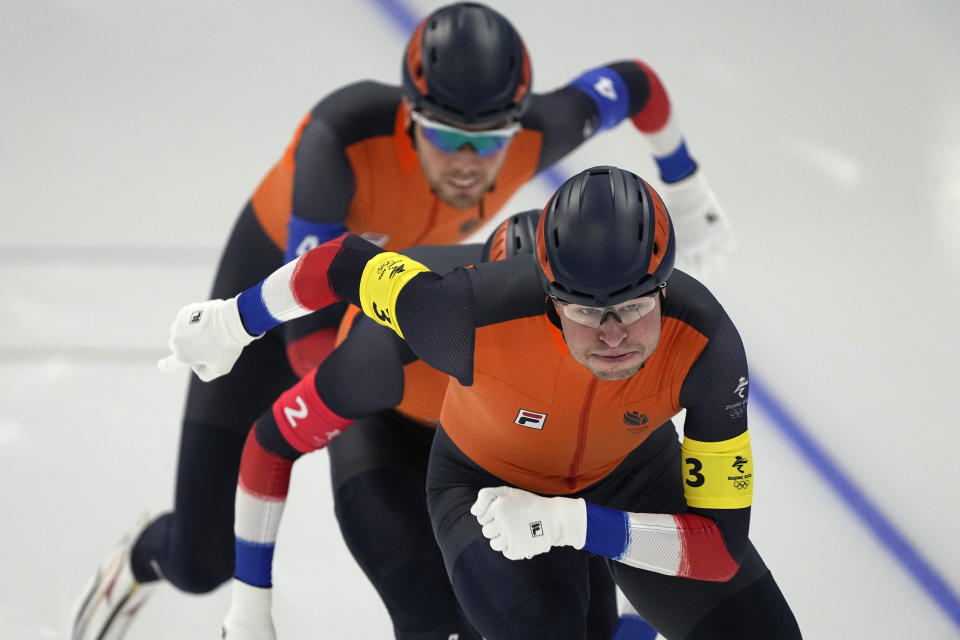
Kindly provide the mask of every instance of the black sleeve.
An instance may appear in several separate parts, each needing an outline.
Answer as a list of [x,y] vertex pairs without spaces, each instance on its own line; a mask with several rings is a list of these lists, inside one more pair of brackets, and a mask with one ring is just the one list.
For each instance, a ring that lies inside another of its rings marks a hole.
[[[480,263],[483,244],[459,244],[457,245],[421,245],[405,249],[400,252],[417,260],[436,272],[444,273],[457,267]],[[345,309],[346,304],[335,304],[305,316],[291,320],[283,325],[283,336],[287,345],[321,330],[336,330]],[[408,347],[404,347],[405,351],[409,351]]]
[[[680,403],[687,411],[684,427],[684,435],[699,441],[714,442],[726,440],[742,434],[747,428],[746,406],[747,402],[747,365],[745,352],[740,336],[729,317],[723,312],[714,326],[708,343],[688,373],[680,392]],[[690,512],[709,518],[716,522],[732,557],[739,563],[747,547],[751,507],[737,509],[713,509],[691,508]]]
[[[402,401],[404,389],[403,366],[419,358],[408,344],[393,331],[376,323],[362,314],[358,314],[346,338],[317,369],[316,386],[318,393],[330,409],[342,417],[355,418],[394,407]],[[478,261],[482,245],[476,244],[457,245],[428,245],[412,247],[402,252],[434,270],[442,272]]]
[[475,336],[476,327],[517,318],[542,314],[544,310],[544,293],[538,282],[532,255],[521,255],[506,260],[479,264],[468,269],[458,268],[444,275],[429,273],[417,277],[400,294],[396,308],[401,330],[414,352],[429,365],[455,377],[465,386],[472,384]]
[[[532,255],[522,255],[507,260],[480,264],[468,269],[459,267],[445,274],[432,272],[421,273],[407,283],[400,292],[395,305],[396,320],[405,339],[414,353],[430,366],[454,377],[466,387],[472,384],[475,336],[481,318],[487,323],[543,313],[544,290],[538,287]],[[347,235],[325,274],[332,291],[340,298],[361,307],[359,294],[360,279],[367,262],[382,250],[355,235]]]
[[650,96],[650,82],[644,69],[634,61],[621,61],[606,65],[617,73],[627,86],[629,94],[629,102],[628,117],[632,117],[638,113],[645,107]]
[[339,222],[345,219],[355,192],[354,175],[344,147],[329,122],[314,115],[304,128],[294,153],[294,171],[292,201],[292,215],[311,222]]
[[419,245],[400,250],[399,253],[406,255],[423,264],[433,271],[439,273],[446,273],[460,266],[477,265],[481,260],[482,244],[457,244],[455,245]]
[[718,442],[738,436],[747,429],[746,409],[749,389],[746,383],[748,379],[746,355],[740,336],[729,317],[724,312],[715,323],[707,344],[690,369],[683,383],[679,396],[680,405],[687,410],[684,426],[684,434],[696,440],[707,442]]
[[318,394],[327,406],[337,415],[347,418],[357,418],[394,407],[402,401],[404,388],[403,358],[410,353],[406,345],[393,331],[379,325],[359,314],[346,338],[324,361],[317,369],[315,383]]
[[573,86],[566,86],[550,93],[534,95],[531,99],[531,104],[523,119],[523,127],[539,130],[543,135],[540,155],[536,169],[539,172],[557,162],[584,142],[592,131],[593,123],[597,118],[597,105],[585,94]]
[[476,326],[480,327],[519,318],[538,315],[544,313],[546,296],[539,280],[534,255],[525,254],[512,257],[508,259],[484,264],[469,270],[476,303]]
[[354,174],[346,152],[349,146],[364,139],[375,136],[392,135],[395,113],[400,101],[400,88],[373,82],[365,81],[346,86],[329,95],[314,107],[294,152],[293,214],[302,219],[314,222],[339,222],[345,218],[355,193]]
[[404,337],[414,352],[430,366],[456,378],[462,385],[472,385],[476,320],[476,309],[471,281],[466,269],[458,268],[442,276],[432,272],[421,274],[414,279],[401,291],[396,304],[397,319]]
[[[598,131],[600,119],[598,103],[587,93],[574,85],[576,79],[569,84],[551,93],[533,95],[531,105],[522,120],[525,127],[538,130],[544,135],[537,171],[542,170],[554,164]],[[617,74],[626,86],[629,95],[627,117],[634,115],[643,109],[650,95],[650,84],[643,68],[631,61],[619,61],[602,66]]]

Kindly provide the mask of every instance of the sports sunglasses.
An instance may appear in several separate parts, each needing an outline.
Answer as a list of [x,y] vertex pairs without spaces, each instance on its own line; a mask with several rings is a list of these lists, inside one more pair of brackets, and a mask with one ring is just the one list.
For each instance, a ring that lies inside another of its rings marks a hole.
[[656,292],[626,301],[619,304],[605,307],[597,307],[568,303],[558,300],[562,311],[565,316],[576,323],[593,328],[599,328],[607,315],[611,314],[619,322],[624,325],[630,325],[648,315],[656,306]]
[[434,146],[443,152],[452,153],[467,145],[471,146],[478,155],[483,157],[491,155],[505,148],[516,134],[523,127],[517,122],[503,128],[475,131],[469,131],[461,129],[432,120],[417,111],[411,111],[411,119],[421,126],[425,138]]

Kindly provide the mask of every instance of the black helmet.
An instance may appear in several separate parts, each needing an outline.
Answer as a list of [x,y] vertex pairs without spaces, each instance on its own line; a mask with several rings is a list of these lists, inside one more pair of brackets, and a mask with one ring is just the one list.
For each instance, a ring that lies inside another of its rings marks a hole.
[[607,306],[650,293],[665,285],[674,266],[675,242],[673,227],[661,198],[649,184],[631,172],[610,166],[590,168],[568,179],[550,199],[539,222],[537,233],[537,257],[540,275],[547,295],[569,303],[594,306]]
[[520,116],[527,105],[531,83],[531,66],[524,44],[514,27],[500,14],[486,6],[475,3],[457,3],[437,9],[419,24],[407,45],[402,72],[404,94],[416,109],[424,109],[452,123],[470,124],[497,123]]
[[487,239],[483,248],[482,261],[491,261],[503,260],[517,255],[532,254],[535,246],[537,225],[541,212],[538,208],[512,215],[500,224]]

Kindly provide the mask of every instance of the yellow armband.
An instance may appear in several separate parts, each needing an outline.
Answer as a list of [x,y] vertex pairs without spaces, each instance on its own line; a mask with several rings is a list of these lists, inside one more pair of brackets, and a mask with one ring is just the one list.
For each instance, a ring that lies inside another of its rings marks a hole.
[[394,330],[399,336],[404,337],[396,321],[395,305],[401,290],[413,278],[420,273],[430,271],[426,266],[408,257],[392,252],[381,252],[368,261],[361,276],[359,292],[362,308],[365,314],[378,323]]
[[734,438],[718,442],[703,442],[684,437],[682,448],[682,456],[684,468],[684,490],[687,503],[691,507],[730,509],[749,507],[752,502],[753,480],[753,464],[748,431]]

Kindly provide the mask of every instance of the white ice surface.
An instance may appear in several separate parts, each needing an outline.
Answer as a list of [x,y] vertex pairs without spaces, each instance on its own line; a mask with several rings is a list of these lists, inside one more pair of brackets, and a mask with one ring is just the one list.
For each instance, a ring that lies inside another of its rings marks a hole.
[[[162,376],[153,363],[163,354],[167,326],[180,304],[206,296],[220,247],[240,206],[283,149],[300,118],[321,95],[356,78],[397,81],[403,36],[373,2],[0,0],[0,403],[0,508],[4,515],[0,529],[0,638],[63,638],[63,621],[78,588],[140,511],[170,508],[185,376]],[[535,88],[545,91],[604,61],[639,57],[652,65],[665,81],[689,144],[735,225],[738,247],[725,272],[709,281],[744,335],[754,379],[763,381],[952,587],[960,591],[956,405],[960,310],[960,5],[954,2],[654,2],[494,1],[522,31],[534,61]],[[751,535],[776,575],[808,638],[954,638],[958,629],[755,406],[750,417],[758,480]],[[277,551],[275,615],[281,638],[387,638],[391,627],[379,601],[346,551],[332,516],[325,454],[298,463]],[[226,606],[226,591],[198,599],[165,588],[138,619],[130,639],[215,638]],[[627,123],[564,160],[567,171],[612,163],[656,175],[641,137]],[[518,194],[507,210],[541,207],[549,191],[540,182]],[[436,3],[417,2],[423,14]]]

